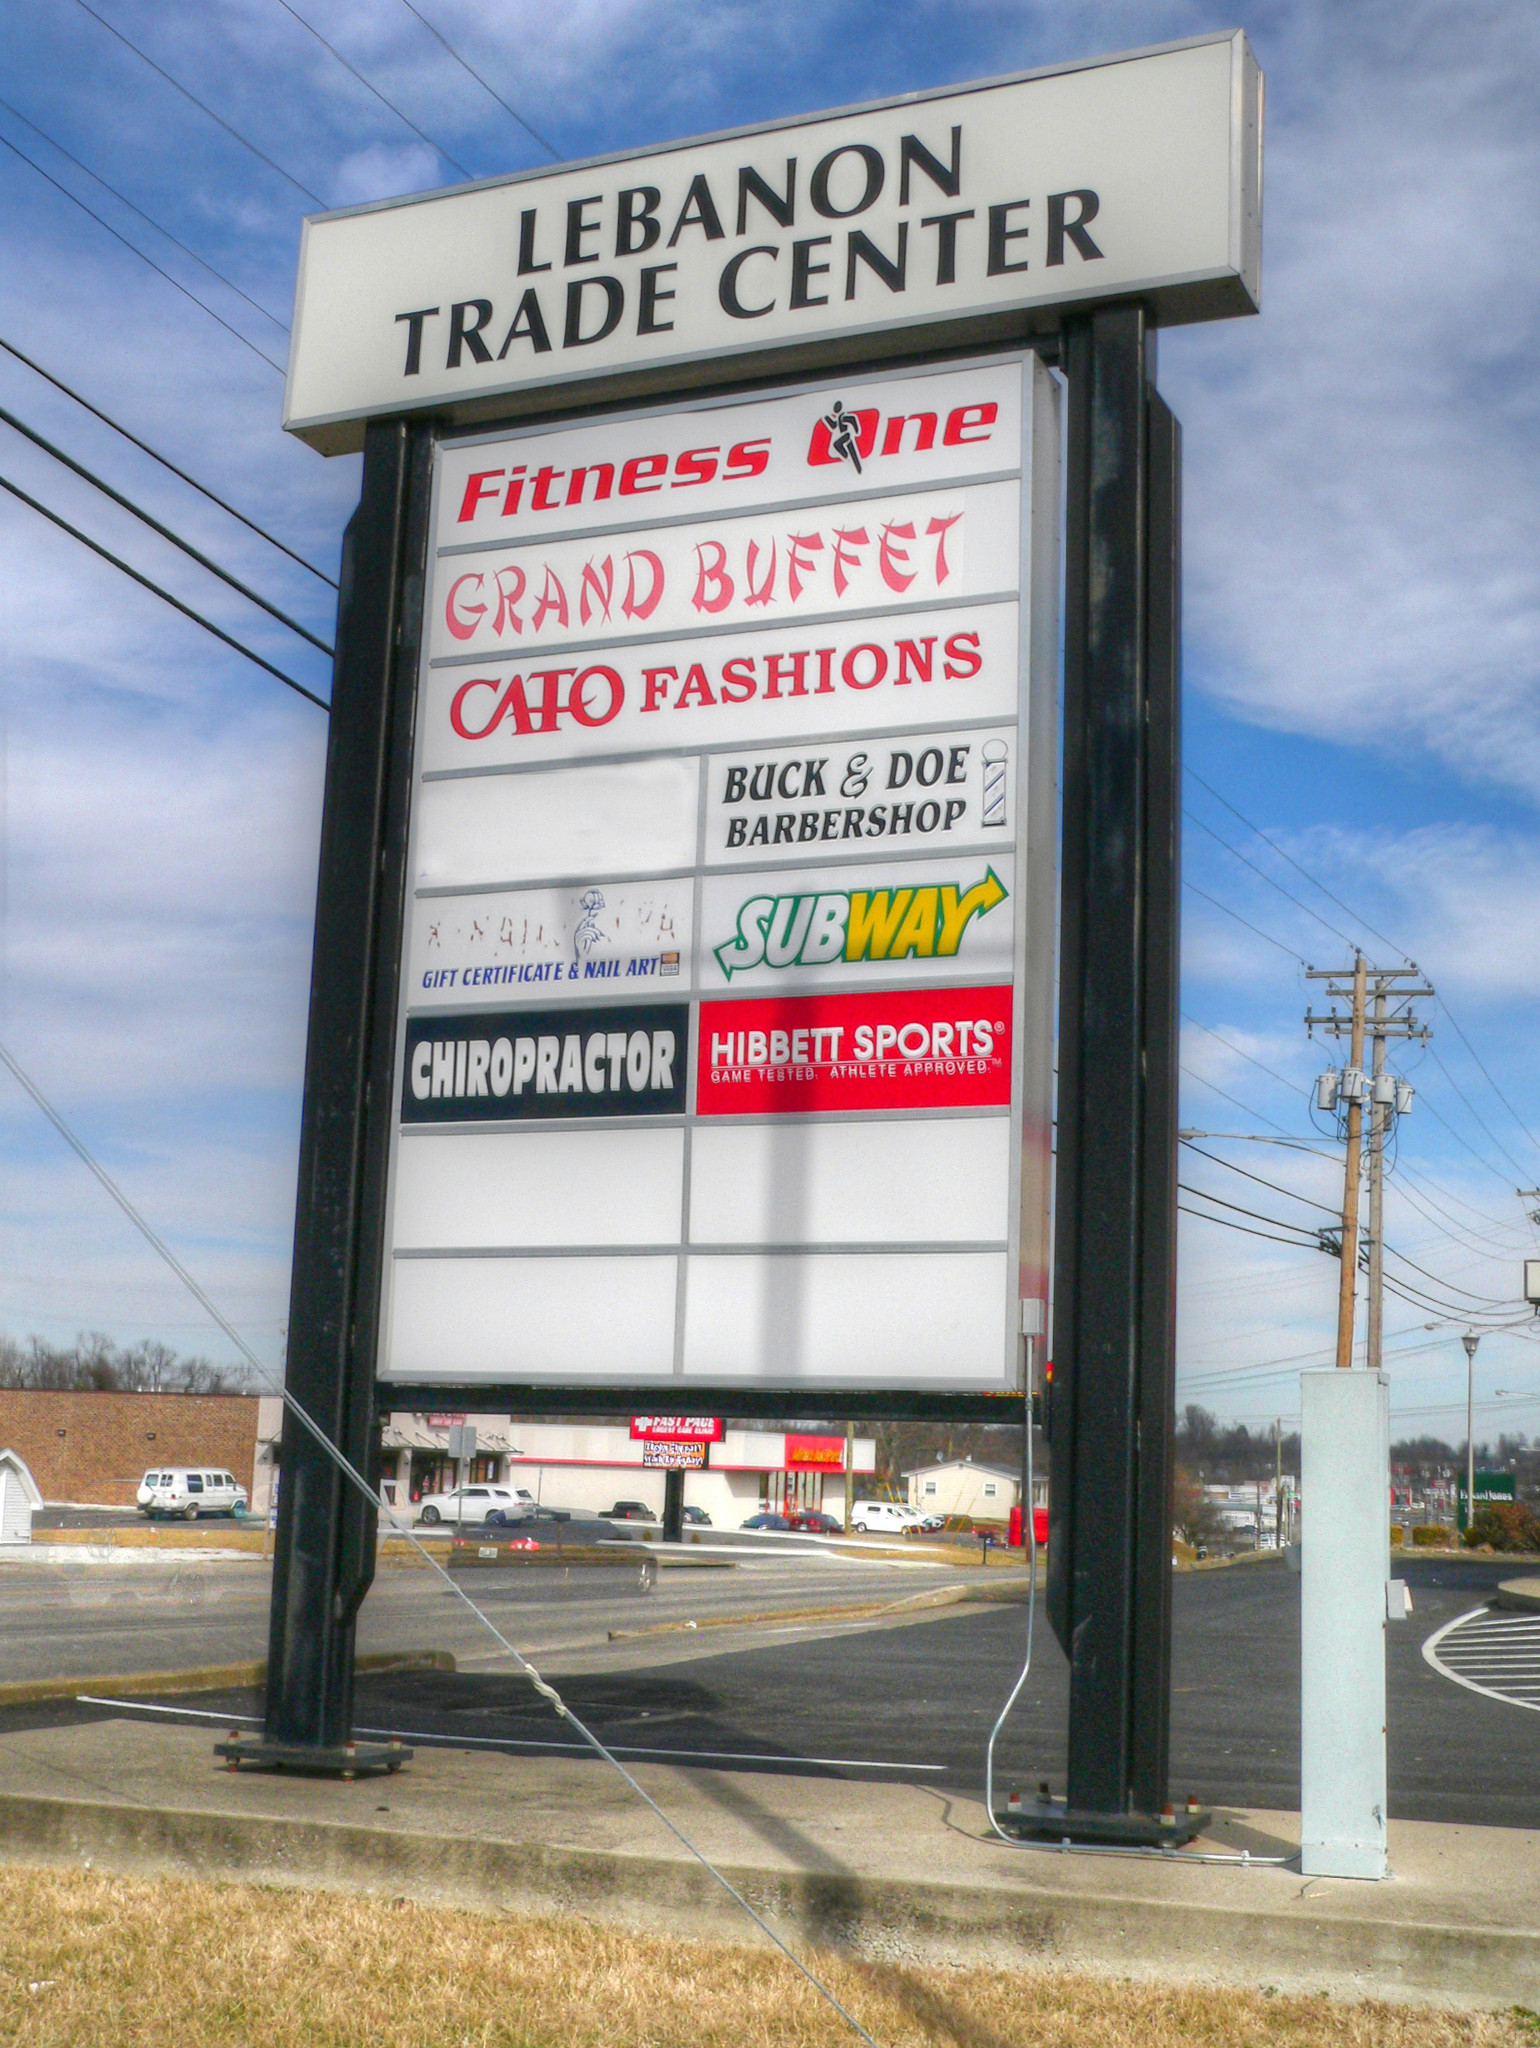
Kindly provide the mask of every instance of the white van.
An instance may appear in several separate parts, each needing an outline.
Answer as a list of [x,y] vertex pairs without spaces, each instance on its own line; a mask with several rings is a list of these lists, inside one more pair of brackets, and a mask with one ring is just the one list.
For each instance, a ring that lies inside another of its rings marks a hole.
[[899,1503],[888,1501],[856,1500],[853,1505],[851,1528],[857,1534],[880,1533],[908,1536],[922,1531],[924,1519],[919,1513]]
[[196,1521],[201,1514],[243,1514],[249,1506],[249,1493],[226,1468],[159,1468],[146,1472],[136,1494],[138,1510],[148,1516],[169,1515]]

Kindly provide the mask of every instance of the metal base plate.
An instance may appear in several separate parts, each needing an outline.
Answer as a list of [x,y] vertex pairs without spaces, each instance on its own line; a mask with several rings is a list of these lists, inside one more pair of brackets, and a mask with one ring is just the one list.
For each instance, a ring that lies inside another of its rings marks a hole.
[[1037,1799],[996,1813],[1002,1829],[1027,1839],[1053,1843],[1067,1841],[1072,1845],[1139,1847],[1175,1849],[1191,1841],[1210,1825],[1212,1817],[1208,1810],[1181,1810],[1169,1815],[1121,1814],[1071,1810],[1063,1800]]
[[215,1744],[214,1753],[225,1760],[228,1769],[278,1770],[351,1779],[380,1772],[393,1773],[413,1758],[413,1750],[395,1741],[384,1743],[357,1743],[328,1747],[272,1743],[258,1737],[235,1734]]

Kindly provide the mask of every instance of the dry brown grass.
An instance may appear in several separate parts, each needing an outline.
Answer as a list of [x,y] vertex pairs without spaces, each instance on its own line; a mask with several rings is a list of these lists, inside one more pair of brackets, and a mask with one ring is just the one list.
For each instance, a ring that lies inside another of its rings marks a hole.
[[[352,1897],[211,1883],[127,1880],[83,1872],[0,1868],[0,2040],[17,2048],[403,2048],[842,2048],[855,2037],[781,1959],[748,1949],[637,1937],[577,1920],[499,1918]],[[1192,1988],[1166,1988],[1059,1974],[879,1967],[822,1959],[828,1981],[884,2048],[1346,2048],[1515,2048],[1538,2038],[1523,2019]]]

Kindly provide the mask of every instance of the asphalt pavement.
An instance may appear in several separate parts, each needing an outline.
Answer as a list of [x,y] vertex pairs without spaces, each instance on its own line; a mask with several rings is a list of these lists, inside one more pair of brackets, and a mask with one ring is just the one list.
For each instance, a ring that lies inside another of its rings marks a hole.
[[[963,1605],[877,1618],[776,1621],[776,1611],[894,1599],[956,1580],[952,1569],[848,1562],[815,1566],[764,1556],[723,1569],[664,1570],[650,1586],[643,1560],[556,1576],[484,1571],[471,1586],[492,1617],[530,1648],[579,1714],[626,1756],[776,1770],[818,1769],[977,1792],[988,1730],[1021,1665],[1027,1622],[1025,1605]],[[1299,1581],[1276,1561],[1177,1575],[1174,1601],[1171,1791],[1209,1804],[1290,1810],[1299,1806]],[[1393,1818],[1540,1828],[1540,1715],[1457,1687],[1424,1660],[1421,1645],[1443,1624],[1479,1607],[1514,1566],[1481,1560],[1408,1558],[1396,1568],[1413,1586],[1413,1617],[1388,1629],[1390,1809]],[[360,1647],[451,1647],[461,1668],[361,1676],[357,1724],[465,1748],[507,1746],[560,1755],[571,1739],[455,1600],[419,1573],[383,1572],[365,1608]],[[181,1615],[170,1603],[117,1604],[81,1628],[78,1610],[54,1611],[52,1641],[31,1637],[33,1658],[66,1655],[66,1670],[110,1669],[78,1648],[82,1634],[100,1650],[97,1626],[154,1640],[161,1664],[229,1661],[265,1653],[266,1570],[255,1564],[230,1567],[214,1601]],[[1031,1673],[999,1751],[998,1785],[1064,1790],[1067,1666],[1039,1607]],[[199,1694],[182,1703],[210,1721],[261,1713],[253,1693]],[[67,1705],[0,1715],[0,1727],[55,1721],[88,1711]],[[17,1616],[0,1593],[0,1633],[15,1648]],[[33,1611],[29,1625],[47,1635],[47,1617]],[[127,1677],[112,1697],[133,1696]]]

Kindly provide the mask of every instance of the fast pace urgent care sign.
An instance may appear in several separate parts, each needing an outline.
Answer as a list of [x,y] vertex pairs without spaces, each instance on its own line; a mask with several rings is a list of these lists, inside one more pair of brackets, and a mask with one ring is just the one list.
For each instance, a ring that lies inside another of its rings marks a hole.
[[1021,342],[1066,307],[1138,292],[1170,322],[1255,306],[1260,83],[1243,38],[1235,36],[320,218],[307,224],[285,422],[323,450],[358,447],[367,417],[420,414],[433,419],[378,1366],[387,1381],[643,1388],[688,1406],[692,1387],[1008,1389],[1019,1385],[1020,1297],[1044,1292],[1056,881],[1054,795],[1060,419],[1056,379]]

